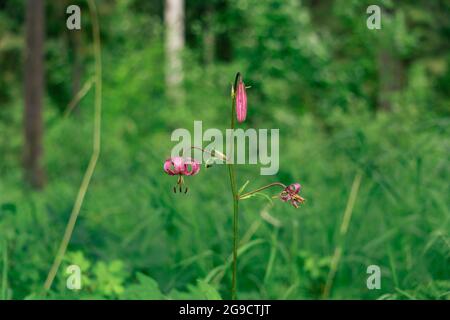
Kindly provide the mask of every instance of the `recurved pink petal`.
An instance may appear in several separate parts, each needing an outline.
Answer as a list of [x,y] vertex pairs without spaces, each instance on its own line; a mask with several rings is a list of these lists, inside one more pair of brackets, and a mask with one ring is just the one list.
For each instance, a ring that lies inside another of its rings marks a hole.
[[289,201],[291,198],[291,197],[288,192],[284,191],[282,193],[281,191],[280,198],[281,200],[285,202]]
[[185,161],[183,158],[179,157],[174,157],[170,160],[172,160],[173,170],[175,174],[185,174],[186,167],[185,165]]
[[174,171],[172,169],[172,161],[171,159],[167,159],[164,163],[164,171],[170,175],[175,175]]
[[289,192],[294,194],[298,194],[301,188],[301,185],[298,183],[294,183],[288,186],[289,190]]
[[174,158],[167,159],[164,164],[164,171],[170,175],[184,174],[185,172],[185,163],[183,158],[179,157],[172,157]]
[[199,172],[200,168],[200,166],[199,162],[194,159],[192,159],[188,158],[185,162],[185,175],[190,176],[195,175]]
[[291,202],[292,205],[296,208],[298,208],[300,203],[299,201],[293,199]]

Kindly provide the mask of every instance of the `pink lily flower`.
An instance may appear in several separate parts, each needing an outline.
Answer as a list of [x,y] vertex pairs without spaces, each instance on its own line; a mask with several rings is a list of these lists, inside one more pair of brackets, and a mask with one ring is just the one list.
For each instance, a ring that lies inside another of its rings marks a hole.
[[241,123],[246,120],[247,110],[247,101],[246,88],[244,83],[240,77],[237,85],[236,92],[236,113],[238,122]]
[[[164,164],[164,170],[167,174],[172,175],[179,175],[177,183],[173,190],[174,190],[175,194],[178,186],[179,192],[182,192],[182,186],[184,185],[184,181],[183,176],[191,176],[195,175],[199,172],[200,168],[199,162],[194,159],[188,158],[177,157],[173,157],[166,160]],[[187,193],[188,189],[185,185],[185,189],[184,193]]]
[[298,195],[301,189],[301,185],[298,183],[293,183],[287,187],[282,191],[280,195],[280,199],[285,202],[291,201],[290,202],[295,208],[299,208],[299,204],[305,203],[305,199]]

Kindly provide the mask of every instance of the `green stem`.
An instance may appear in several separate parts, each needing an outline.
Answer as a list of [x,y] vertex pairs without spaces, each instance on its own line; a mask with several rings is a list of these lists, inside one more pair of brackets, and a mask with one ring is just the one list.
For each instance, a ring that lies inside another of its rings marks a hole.
[[236,75],[234,84],[233,88],[231,110],[231,139],[228,141],[232,141],[232,148],[229,154],[229,159],[231,156],[231,160],[227,163],[233,200],[233,255],[232,276],[232,280],[231,297],[233,300],[237,299],[237,258],[238,236],[239,201],[239,197],[236,182],[236,175],[234,163],[234,145],[233,136],[233,132],[235,128],[235,94],[237,86],[237,83],[240,77],[239,71]]
[[71,213],[62,239],[58,250],[44,284],[44,294],[50,290],[58,270],[62,262],[73,233],[82,205],[97,164],[100,155],[101,139],[101,121],[102,99],[102,72],[100,30],[97,8],[96,9],[95,0],[87,0],[92,22],[92,30],[95,61],[95,76],[94,80],[95,86],[94,124],[93,133],[93,148],[91,157],[87,168],[84,175]]
[[8,251],[7,240],[4,240],[3,249],[3,263],[2,282],[2,291],[1,289],[2,296],[1,300],[7,300],[8,296]]
[[238,235],[238,216],[239,205],[237,195],[237,191],[235,185],[235,170],[233,165],[229,165],[230,177],[230,181],[234,181],[230,184],[232,185],[233,201],[233,258],[232,281],[232,299],[235,300],[237,299],[237,259]]

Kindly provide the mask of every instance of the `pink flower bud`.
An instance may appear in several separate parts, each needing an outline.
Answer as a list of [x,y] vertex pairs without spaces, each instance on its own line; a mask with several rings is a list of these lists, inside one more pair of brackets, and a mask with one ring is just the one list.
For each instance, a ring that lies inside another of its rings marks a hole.
[[236,113],[238,122],[241,123],[246,120],[247,110],[247,103],[246,88],[244,83],[240,77],[237,85],[236,92]]

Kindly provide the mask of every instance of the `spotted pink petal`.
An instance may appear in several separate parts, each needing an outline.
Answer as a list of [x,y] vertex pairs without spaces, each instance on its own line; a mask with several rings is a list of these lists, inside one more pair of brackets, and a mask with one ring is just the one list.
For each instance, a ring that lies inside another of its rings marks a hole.
[[175,174],[184,174],[186,169],[185,162],[185,161],[183,158],[179,157],[173,157],[172,159],[172,163],[174,170]]
[[291,199],[291,204],[296,208],[298,208],[300,203],[300,202],[293,199],[292,201]]
[[244,82],[240,79],[239,80],[236,91],[236,113],[238,122],[242,123],[246,119],[247,111],[247,101],[246,90]]
[[289,189],[288,192],[294,194],[298,194],[301,188],[301,185],[298,183],[294,183],[290,185],[289,185],[287,189]]
[[174,158],[167,159],[164,164],[164,171],[170,175],[185,174],[185,162],[183,158],[179,157],[172,157]]
[[200,166],[199,162],[194,159],[192,159],[188,158],[185,162],[185,175],[190,176],[196,175],[199,171],[200,170]]
[[164,163],[164,170],[167,174],[171,175],[175,175],[174,171],[171,169],[172,165],[172,161],[171,159],[167,159]]
[[285,202],[289,201],[291,198],[290,194],[285,191],[283,191],[280,195],[280,199]]

